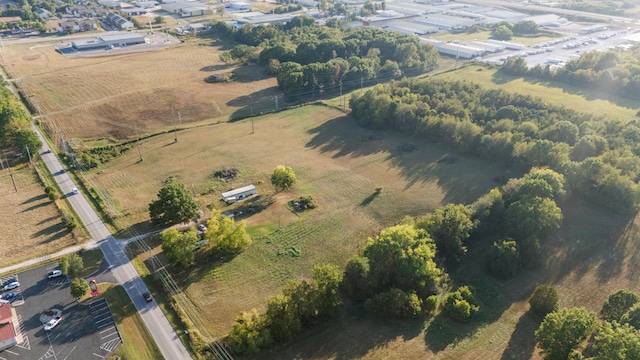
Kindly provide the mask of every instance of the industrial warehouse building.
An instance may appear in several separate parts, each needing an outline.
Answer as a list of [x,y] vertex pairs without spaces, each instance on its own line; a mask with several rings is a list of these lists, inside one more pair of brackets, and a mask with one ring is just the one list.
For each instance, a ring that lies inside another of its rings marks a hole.
[[103,49],[108,49],[108,48],[129,46],[146,43],[143,35],[132,33],[133,34],[128,34],[104,36],[100,36],[93,39],[89,39],[73,41],[72,44],[73,49],[80,51]]
[[222,200],[229,204],[246,198],[256,194],[256,189],[254,185],[251,185],[233,190],[228,191],[221,194]]

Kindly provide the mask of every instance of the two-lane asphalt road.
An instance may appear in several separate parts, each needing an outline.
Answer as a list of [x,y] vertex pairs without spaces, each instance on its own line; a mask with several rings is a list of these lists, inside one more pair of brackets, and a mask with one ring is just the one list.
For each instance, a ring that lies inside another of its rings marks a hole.
[[143,298],[142,294],[149,291],[133,266],[114,238],[81,193],[74,194],[72,190],[76,186],[66,172],[62,172],[63,168],[55,154],[47,152],[48,146],[35,126],[34,130],[42,140],[44,147],[41,151],[41,155],[47,167],[51,172],[63,191],[63,196],[67,197],[70,203],[90,233],[94,241],[98,243],[119,284],[122,285],[131,299],[157,344],[165,359],[170,360],[191,359],[190,355],[160,309],[154,301],[147,303]]

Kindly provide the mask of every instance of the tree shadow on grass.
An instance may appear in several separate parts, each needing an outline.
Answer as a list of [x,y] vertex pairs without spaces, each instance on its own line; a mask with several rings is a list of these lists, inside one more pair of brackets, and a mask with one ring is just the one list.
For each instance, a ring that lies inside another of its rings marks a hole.
[[370,204],[375,198],[379,196],[379,192],[375,192],[371,194],[364,199],[363,200],[359,205],[359,206],[364,207]]
[[34,196],[28,199],[21,203],[21,205],[23,205],[27,204],[41,200],[43,200],[47,198],[47,196],[46,194],[42,194],[40,195]]
[[280,91],[275,86],[257,91],[247,95],[239,96],[228,102],[227,105],[233,107],[239,107],[235,112],[230,115],[229,121],[233,122],[253,116],[275,112],[276,110],[276,94],[278,97],[278,105],[277,109],[282,109],[284,105],[284,101]]
[[423,325],[423,320],[403,320],[377,319],[364,315],[353,315],[339,317],[330,322],[305,329],[302,334],[287,344],[276,346],[259,354],[262,359],[334,359],[343,360],[361,358],[378,349],[387,347],[390,342],[401,341],[408,341],[420,335]]
[[535,348],[536,342],[534,334],[541,322],[541,319],[530,311],[528,311],[521,315],[512,334],[506,349],[505,350],[502,355],[501,360],[511,360],[528,359],[532,358]]
[[467,324],[458,324],[447,319],[441,314],[431,320],[424,334],[424,340],[428,349],[435,353],[445,350],[448,346],[456,344],[475,333],[481,324],[474,322]]
[[200,71],[206,72],[210,72],[226,70],[233,68],[233,65],[229,64],[218,64],[214,65],[210,65],[200,68]]

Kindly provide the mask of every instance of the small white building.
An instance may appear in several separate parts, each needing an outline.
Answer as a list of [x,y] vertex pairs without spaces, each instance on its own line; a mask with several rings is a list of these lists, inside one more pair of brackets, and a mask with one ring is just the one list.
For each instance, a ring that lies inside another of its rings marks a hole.
[[251,185],[233,190],[228,191],[221,194],[222,200],[229,204],[239,201],[256,194],[256,189],[254,185]]
[[252,5],[248,3],[244,2],[234,2],[226,4],[225,3],[225,7],[232,11],[252,11]]

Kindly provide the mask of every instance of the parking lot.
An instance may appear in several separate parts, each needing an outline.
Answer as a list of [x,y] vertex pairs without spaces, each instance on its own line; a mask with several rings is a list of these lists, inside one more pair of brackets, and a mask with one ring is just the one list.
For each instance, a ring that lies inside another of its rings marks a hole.
[[[56,267],[48,266],[31,270],[11,276],[20,282],[20,287],[6,292],[20,293],[15,299],[25,300],[23,304],[13,303],[17,315],[20,332],[18,338],[22,337],[23,341],[21,344],[0,352],[0,360],[25,359],[83,359],[104,359],[121,344],[121,338],[105,300],[101,299],[89,304],[79,304],[70,296],[70,282],[64,277],[48,279],[46,274]],[[54,308],[62,310],[62,320],[56,327],[49,331],[45,331],[40,316],[46,310]]]
[[582,53],[595,50],[600,51],[607,51],[620,45],[629,44],[625,38],[628,34],[626,30],[620,30],[612,31],[610,30],[589,34],[566,36],[556,43],[544,44],[549,46],[534,48],[528,48],[521,50],[508,50],[498,53],[484,56],[481,60],[487,62],[501,64],[509,57],[514,56],[520,56],[524,57],[529,68],[539,65],[563,66],[569,61],[578,58]]

